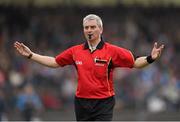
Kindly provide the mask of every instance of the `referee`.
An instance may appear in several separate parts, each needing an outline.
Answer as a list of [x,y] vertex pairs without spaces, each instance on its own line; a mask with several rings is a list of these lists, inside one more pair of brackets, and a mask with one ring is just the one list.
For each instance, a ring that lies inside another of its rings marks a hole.
[[138,68],[142,68],[148,65],[153,62],[158,58],[159,58],[164,47],[164,45],[158,46],[157,43],[154,43],[154,46],[149,56],[144,56],[136,58],[133,55],[130,51],[121,47],[116,46],[103,41],[101,37],[103,32],[103,24],[101,19],[99,16],[92,14],[86,16],[83,20],[83,27],[84,35],[86,39],[86,42],[82,44],[74,46],[60,53],[55,57],[43,56],[31,51],[29,48],[22,43],[18,42],[14,42],[14,46],[19,53],[23,56],[36,62],[46,66],[54,68],[61,67],[68,65],[75,65],[78,75],[78,84],[75,97],[75,112],[77,121],[83,121],[87,120],[92,121],[111,121],[113,116],[113,110],[115,103],[113,83],[113,72],[116,67]]

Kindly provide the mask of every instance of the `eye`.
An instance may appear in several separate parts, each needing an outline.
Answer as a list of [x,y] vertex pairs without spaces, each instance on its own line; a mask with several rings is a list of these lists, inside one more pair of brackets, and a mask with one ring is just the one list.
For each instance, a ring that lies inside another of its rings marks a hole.
[[87,30],[88,30],[89,26],[85,26],[84,29]]
[[97,27],[95,26],[91,26],[91,29],[95,29]]

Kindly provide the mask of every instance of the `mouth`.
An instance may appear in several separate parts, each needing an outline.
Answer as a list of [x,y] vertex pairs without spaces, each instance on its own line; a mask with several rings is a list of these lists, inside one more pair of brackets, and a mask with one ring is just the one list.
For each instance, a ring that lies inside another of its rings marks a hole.
[[92,39],[93,34],[88,34],[88,38],[89,40]]

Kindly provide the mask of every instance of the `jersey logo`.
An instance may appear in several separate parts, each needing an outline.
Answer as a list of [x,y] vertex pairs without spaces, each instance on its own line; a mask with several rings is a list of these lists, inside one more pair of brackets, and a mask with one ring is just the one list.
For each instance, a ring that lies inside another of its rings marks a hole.
[[75,61],[75,64],[78,65],[82,65],[82,61]]
[[94,58],[94,62],[97,63],[106,64],[107,62],[107,60],[102,59],[98,58]]
[[105,66],[106,63],[107,65],[107,60],[106,60],[99,58],[95,57],[97,58],[94,58],[95,65],[100,66]]

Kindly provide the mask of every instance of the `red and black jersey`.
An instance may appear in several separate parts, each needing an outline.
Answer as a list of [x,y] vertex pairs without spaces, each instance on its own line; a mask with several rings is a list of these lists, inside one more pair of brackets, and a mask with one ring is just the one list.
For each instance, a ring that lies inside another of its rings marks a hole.
[[68,49],[56,56],[56,61],[60,66],[71,65],[75,65],[78,75],[78,84],[76,92],[76,97],[83,98],[89,98],[98,99],[110,97],[115,95],[113,85],[113,72],[114,68],[119,67],[125,67],[132,68],[134,64],[134,58],[132,54],[129,50],[110,44],[103,41],[101,41],[97,46],[95,51],[91,52],[89,49],[88,43],[83,44],[75,46],[72,47]]

